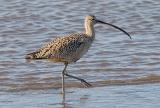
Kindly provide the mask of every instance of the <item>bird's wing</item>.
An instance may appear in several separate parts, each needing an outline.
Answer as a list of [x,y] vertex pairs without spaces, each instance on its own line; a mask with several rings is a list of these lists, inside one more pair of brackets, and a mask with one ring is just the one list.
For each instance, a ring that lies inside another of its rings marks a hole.
[[73,33],[75,34],[71,34],[68,36],[60,38],[54,41],[52,45],[50,46],[50,50],[51,49],[49,54],[48,57],[49,55],[52,59],[52,57],[55,58],[53,57],[58,58],[66,58],[70,57],[78,51],[76,50],[80,50],[78,49],[83,46],[85,42],[85,37],[84,39],[81,35],[83,34]]
[[66,58],[72,56],[80,47],[81,45],[82,47],[85,41],[85,38],[81,36],[83,35],[79,33],[72,33],[74,34],[70,34],[66,36],[57,38],[48,43],[44,45],[45,46],[41,48],[32,53],[28,54],[28,56],[25,58],[29,57],[27,58],[36,59],[42,59],[57,58]]

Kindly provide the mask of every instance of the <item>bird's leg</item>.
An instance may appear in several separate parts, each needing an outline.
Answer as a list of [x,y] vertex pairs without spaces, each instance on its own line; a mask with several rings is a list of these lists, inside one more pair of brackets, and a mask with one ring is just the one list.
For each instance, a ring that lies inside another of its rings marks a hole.
[[65,71],[65,75],[74,79],[76,79],[80,81],[81,81],[82,85],[83,83],[85,87],[91,87],[92,85],[83,79],[77,77],[69,74]]
[[65,78],[65,72],[68,65],[69,64],[65,63],[65,66],[62,72],[62,92],[64,99],[65,97],[65,81],[64,76]]

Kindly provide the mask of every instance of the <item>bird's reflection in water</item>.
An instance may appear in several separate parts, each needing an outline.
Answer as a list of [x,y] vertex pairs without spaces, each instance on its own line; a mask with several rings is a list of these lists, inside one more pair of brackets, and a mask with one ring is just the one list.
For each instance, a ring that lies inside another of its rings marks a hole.
[[66,105],[65,104],[66,100],[65,99],[65,93],[62,93],[62,104]]
[[62,103],[62,108],[72,108],[72,106],[65,102]]
[[72,107],[68,105],[65,98],[65,93],[62,93],[62,104],[61,102],[62,108],[70,108]]
[[72,108],[72,106],[66,102],[65,98],[65,94],[61,94],[63,95],[61,106],[62,104],[62,108]]
[[80,98],[80,102],[79,100],[80,104],[84,105],[87,101],[89,99],[89,95],[82,95]]
[[[82,94],[79,98],[79,102],[78,100],[79,104],[80,105],[85,105],[86,102],[87,104],[87,100],[88,100],[90,95],[86,94],[83,95]],[[61,102],[62,108],[72,108],[72,105],[68,103],[67,103],[65,94],[62,94],[62,104]]]

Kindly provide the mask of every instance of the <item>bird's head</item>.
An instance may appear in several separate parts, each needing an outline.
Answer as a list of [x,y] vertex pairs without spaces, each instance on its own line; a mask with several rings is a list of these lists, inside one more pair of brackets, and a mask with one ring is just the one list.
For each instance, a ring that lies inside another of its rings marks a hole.
[[112,24],[105,22],[102,21],[97,19],[94,15],[89,15],[85,17],[85,23],[89,24],[89,23],[93,25],[97,23],[105,24],[113,27],[121,31],[127,35],[127,37],[128,35],[131,40],[131,38],[130,34],[121,28]]
[[85,17],[85,22],[93,24],[93,25],[96,24],[96,19],[95,21],[96,17],[93,15],[89,15]]

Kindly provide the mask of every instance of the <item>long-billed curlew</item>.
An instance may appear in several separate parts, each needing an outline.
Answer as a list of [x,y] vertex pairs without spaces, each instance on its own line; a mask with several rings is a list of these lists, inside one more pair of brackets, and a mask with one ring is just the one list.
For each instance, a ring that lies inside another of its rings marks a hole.
[[131,38],[131,37],[127,32],[120,28],[116,26],[109,23],[104,22],[99,20],[94,16],[92,16],[90,15],[85,17],[85,32],[83,33],[75,33],[69,34],[65,36],[57,38],[50,42],[45,45],[41,48],[33,52],[26,55],[26,59],[50,59],[56,62],[63,62],[65,66],[62,72],[62,93],[65,93],[65,89],[64,84],[65,86],[64,76],[67,76],[78,80],[82,82],[81,83],[88,87],[92,85],[83,79],[71,75],[67,73],[66,69],[68,65],[69,64],[78,60],[87,52],[91,45],[95,37],[94,24],[99,23],[106,24],[111,26],[123,32]]

